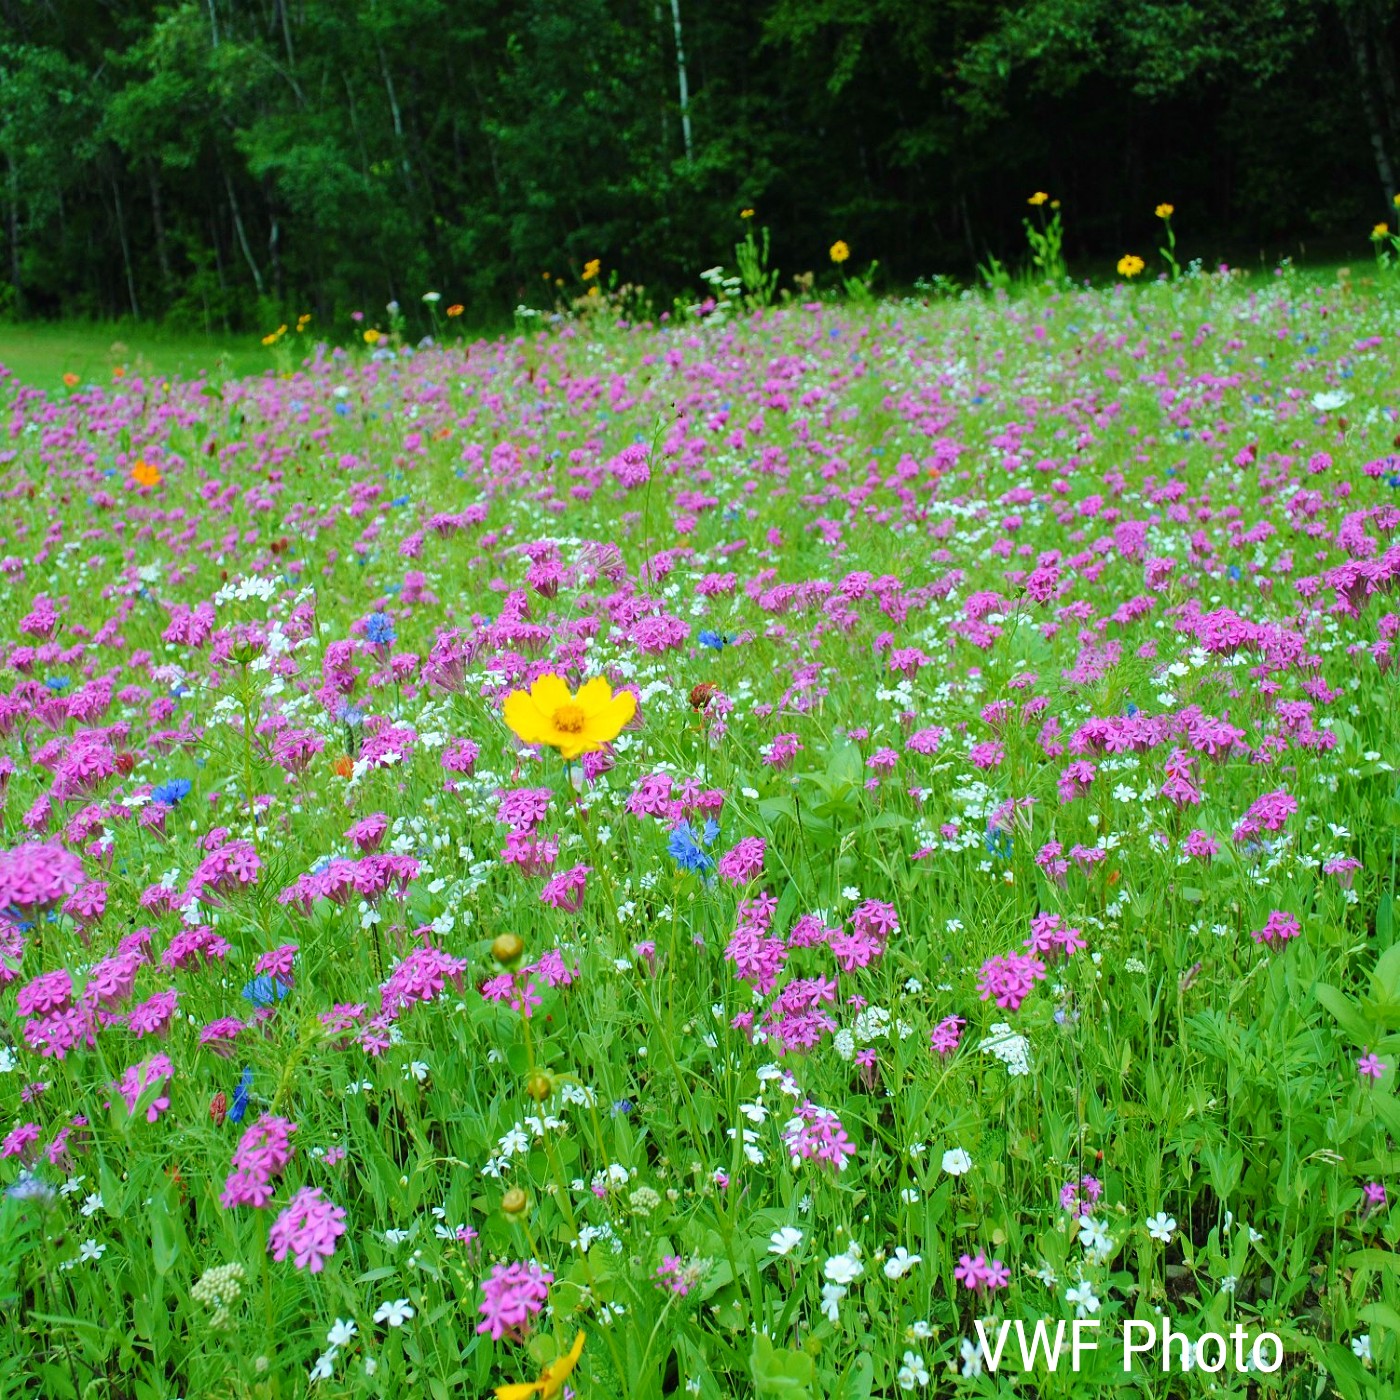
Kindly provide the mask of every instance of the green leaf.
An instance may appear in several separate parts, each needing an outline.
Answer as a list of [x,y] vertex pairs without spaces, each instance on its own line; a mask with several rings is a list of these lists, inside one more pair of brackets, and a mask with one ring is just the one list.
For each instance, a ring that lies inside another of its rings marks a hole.
[[1326,984],[1318,983],[1315,989],[1315,995],[1320,1004],[1331,1014],[1355,1045],[1365,1048],[1374,1038],[1356,1003],[1338,990]]
[[180,1248],[175,1222],[171,1219],[167,1205],[163,1198],[158,1197],[152,1201],[150,1211],[152,1242],[152,1260],[158,1275],[163,1277],[168,1274],[179,1256]]
[[781,1397],[785,1400],[812,1400],[811,1386],[814,1376],[813,1358],[804,1352],[775,1348],[768,1337],[760,1333],[755,1338],[750,1364],[756,1395],[760,1397]]
[[1361,1320],[1371,1325],[1384,1327],[1400,1335],[1400,1313],[1393,1307],[1383,1302],[1373,1302],[1361,1308],[1359,1314]]

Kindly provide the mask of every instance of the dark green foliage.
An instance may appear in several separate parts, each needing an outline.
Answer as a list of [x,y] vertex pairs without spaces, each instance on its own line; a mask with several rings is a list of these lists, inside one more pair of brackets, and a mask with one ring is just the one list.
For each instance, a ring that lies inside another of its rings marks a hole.
[[[756,206],[789,289],[793,273],[828,268],[826,248],[843,237],[862,268],[875,258],[895,282],[1018,256],[1026,194],[1047,188],[1063,201],[1070,265],[1155,247],[1154,204],[1174,202],[1184,258],[1288,251],[1330,235],[1355,254],[1394,193],[1400,154],[1396,0],[881,0],[393,0],[0,0],[0,314],[154,315],[197,328],[263,327],[308,308],[325,320],[438,291],[479,321],[554,302],[556,277],[574,294],[587,260],[651,289],[658,305],[698,290],[697,271],[732,256],[740,207]],[[681,103],[678,9],[688,98]]]

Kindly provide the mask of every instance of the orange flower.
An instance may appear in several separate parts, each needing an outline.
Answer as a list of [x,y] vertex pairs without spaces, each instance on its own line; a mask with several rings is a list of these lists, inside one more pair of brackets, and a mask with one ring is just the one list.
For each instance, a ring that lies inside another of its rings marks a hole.
[[80,381],[80,377],[75,373],[69,372],[62,375],[62,381],[66,387],[71,388],[76,387]]
[[126,372],[125,368],[121,366],[117,366],[112,370],[113,377],[119,379],[124,377]]
[[159,485],[163,479],[162,474],[157,467],[139,458],[132,468],[131,478],[134,484],[143,488],[152,488]]
[[333,764],[333,772],[337,776],[348,780],[353,774],[354,768],[353,760],[347,755],[342,754]]
[[450,318],[454,318],[463,314],[465,308],[460,304],[452,304],[446,310],[446,315]]

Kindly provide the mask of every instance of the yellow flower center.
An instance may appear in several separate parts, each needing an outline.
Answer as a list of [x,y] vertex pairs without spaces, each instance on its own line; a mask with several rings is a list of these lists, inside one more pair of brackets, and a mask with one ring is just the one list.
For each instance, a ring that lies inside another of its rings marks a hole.
[[552,718],[554,727],[563,733],[578,734],[582,732],[587,722],[587,716],[583,708],[572,702],[559,707],[554,712]]

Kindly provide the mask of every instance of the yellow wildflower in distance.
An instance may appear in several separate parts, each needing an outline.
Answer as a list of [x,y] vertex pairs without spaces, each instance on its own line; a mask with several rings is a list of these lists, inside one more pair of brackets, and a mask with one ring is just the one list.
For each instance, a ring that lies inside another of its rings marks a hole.
[[496,1387],[495,1394],[498,1400],[527,1400],[537,1394],[544,1400],[550,1400],[561,1392],[565,1381],[574,1371],[584,1345],[585,1335],[581,1330],[576,1336],[569,1351],[544,1367],[538,1380],[534,1382],[509,1384]]
[[1048,201],[1049,197],[1047,193],[1042,191],[1038,191],[1028,198],[1028,204],[1035,206],[1039,206],[1044,204]]
[[630,691],[614,695],[608,680],[598,676],[582,685],[575,695],[562,677],[549,673],[536,680],[528,691],[514,691],[506,696],[502,712],[507,725],[523,744],[553,747],[568,761],[602,748],[619,734],[636,713],[636,698]]
[[583,271],[583,280],[588,281],[594,280],[599,276],[601,268],[601,264],[599,259],[595,258],[588,261],[585,265]]
[[1389,224],[1382,222],[1374,225],[1371,234],[1372,239],[1377,239],[1386,237],[1390,231]]
[[850,249],[844,240],[837,240],[830,248],[829,253],[831,261],[838,265],[842,264],[850,258]]
[[1174,205],[1164,202],[1158,205],[1155,210],[1156,217],[1165,220],[1170,219],[1174,212]]
[[381,332],[377,329],[371,328],[363,331],[363,339],[366,344],[373,345],[377,343],[381,338]]
[[745,208],[740,211],[740,218],[746,220],[753,218],[755,214],[755,210],[752,208]]
[[1129,278],[1139,275],[1145,269],[1145,262],[1141,257],[1131,254],[1127,254],[1118,261],[1117,268],[1120,275]]

